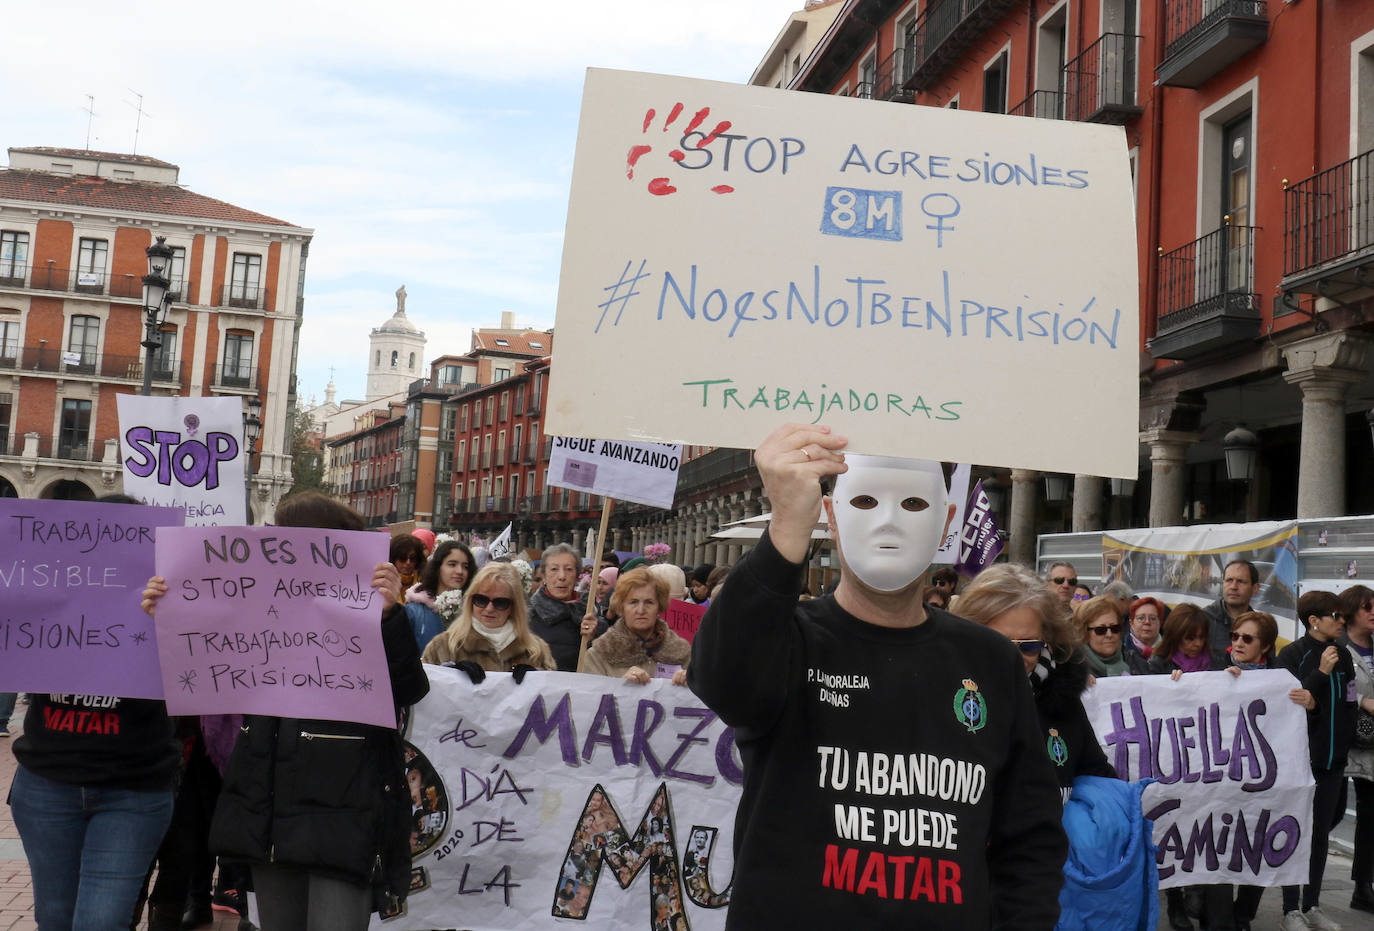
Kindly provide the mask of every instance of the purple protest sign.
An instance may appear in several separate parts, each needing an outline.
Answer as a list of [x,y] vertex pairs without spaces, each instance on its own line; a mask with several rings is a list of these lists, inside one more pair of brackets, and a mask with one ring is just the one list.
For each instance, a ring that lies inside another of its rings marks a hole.
[[165,578],[170,589],[157,607],[157,640],[168,710],[172,714],[242,713],[361,722],[393,727],[396,722],[380,626],[383,599],[370,585],[376,564],[387,561],[389,538],[378,533],[278,527],[188,527],[158,532],[156,540],[157,574]]
[[180,526],[185,518],[181,509],[42,499],[0,499],[0,604],[0,690],[83,694],[139,698],[161,698],[163,693],[152,619],[140,609],[141,592],[154,569],[154,528]]
[[971,578],[992,564],[1003,548],[1003,542],[990,503],[980,480],[976,484],[969,500],[959,544],[959,554],[955,568],[963,575]]

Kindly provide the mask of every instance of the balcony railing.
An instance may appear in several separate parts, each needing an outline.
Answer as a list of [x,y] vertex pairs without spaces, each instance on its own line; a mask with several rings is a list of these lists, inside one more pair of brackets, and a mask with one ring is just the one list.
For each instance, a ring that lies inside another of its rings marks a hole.
[[258,384],[257,369],[250,365],[231,365],[216,365],[214,373],[214,387],[249,390],[257,390]]
[[537,415],[541,412],[542,406],[541,399],[537,396],[533,396],[530,400],[527,413],[532,416]]
[[227,307],[258,310],[263,310],[268,302],[268,291],[263,287],[238,283],[222,285],[220,307]]
[[1328,271],[1348,271],[1353,266],[1365,266],[1374,256],[1374,151],[1364,153],[1287,187],[1284,198],[1285,233],[1284,254],[1284,277],[1305,275],[1332,265]]
[[13,288],[54,291],[105,296],[124,299],[142,300],[142,281],[139,275],[116,275],[101,271],[87,271],[59,268],[53,265],[23,266],[5,262],[0,268],[0,288]]
[[504,444],[501,444],[495,451],[495,466],[504,466],[506,463],[506,448]]
[[539,444],[539,440],[533,440],[526,444],[522,460],[523,464],[533,464],[538,461]]
[[1065,117],[1070,120],[1122,124],[1139,116],[1143,109],[1137,104],[1138,36],[1119,33],[1106,33],[1064,67]]
[[1160,292],[1156,335],[1150,342],[1151,351],[1158,358],[1187,359],[1258,336],[1260,298],[1254,286],[1254,263],[1258,227],[1226,225],[1217,230],[1159,257]]
[[520,443],[516,443],[509,446],[508,453],[508,461],[512,464],[519,464],[520,458],[524,445]]
[[913,92],[903,86],[909,76],[911,56],[905,47],[897,47],[877,66],[873,88],[873,95],[875,99],[886,101],[914,102]]
[[[36,457],[42,459],[58,459],[75,462],[91,462],[94,446],[89,435],[83,437],[58,434],[60,436],[36,435]],[[7,437],[0,433],[0,455],[22,457],[28,444],[28,435],[24,432],[14,432]]]
[[1016,4],[1014,0],[934,0],[919,17],[910,53],[910,69],[904,84],[907,89],[917,92],[926,89],[948,68],[952,66],[966,48],[982,36],[986,28],[998,20]]
[[848,96],[855,98],[869,99],[873,99],[875,95],[873,82],[859,82],[849,91]]
[[1062,91],[1042,90],[1032,92],[1025,100],[1006,111],[1010,115],[1025,116],[1046,119],[1064,119],[1064,95]]
[[1164,11],[1165,49],[1163,58],[1156,68],[1157,77],[1162,85],[1195,88],[1267,40],[1268,22],[1265,0],[1166,0]]
[[[43,347],[25,347],[20,355],[0,357],[0,368],[18,368],[22,371],[86,376],[134,381],[141,381],[143,357],[106,353],[100,354],[88,351],[66,350]],[[189,378],[189,363],[179,363],[155,360],[153,373],[155,381],[182,383]]]

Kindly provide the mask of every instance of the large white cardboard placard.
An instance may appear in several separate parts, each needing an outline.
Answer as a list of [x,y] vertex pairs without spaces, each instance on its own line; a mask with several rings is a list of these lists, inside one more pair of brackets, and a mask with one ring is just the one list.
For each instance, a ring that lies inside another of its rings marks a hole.
[[242,408],[239,397],[170,397],[123,394],[117,395],[124,491],[148,505],[175,507],[186,511],[186,526],[227,526],[247,524]]
[[671,508],[674,500],[683,447],[673,444],[647,444],[563,437],[553,437],[545,484],[625,500],[660,508]]
[[[851,451],[1126,477],[1137,473],[1138,368],[1137,263],[1132,190],[1124,133],[1116,127],[958,111],[591,68],[585,86],[562,263],[547,431],[559,435],[751,448],[783,421],[822,422],[849,436]],[[1077,431],[1091,432],[1094,443],[1063,442]],[[1055,429],[1031,428],[1053,411]],[[643,403],[625,403],[627,385]]]
[[723,929],[733,868],[732,836],[742,774],[732,732],[688,689],[659,678],[642,687],[614,678],[566,673],[531,673],[519,684],[507,673],[490,674],[476,687],[462,671],[426,666],[432,690],[412,711],[407,730],[407,779],[414,811],[411,891],[403,915],[373,919],[373,929],[461,928],[482,931],[568,927],[644,929],[679,927],[678,914],[693,931]]
[[1307,712],[1287,697],[1298,681],[1286,670],[1245,671],[1237,678],[1225,672],[1191,673],[1174,682],[1167,676],[1101,678],[1082,698],[1107,759],[1123,778],[1157,780],[1143,791],[1144,815],[1153,820],[1161,887],[1221,883],[1267,886],[1306,883],[1308,873],[1314,785],[1307,750]]

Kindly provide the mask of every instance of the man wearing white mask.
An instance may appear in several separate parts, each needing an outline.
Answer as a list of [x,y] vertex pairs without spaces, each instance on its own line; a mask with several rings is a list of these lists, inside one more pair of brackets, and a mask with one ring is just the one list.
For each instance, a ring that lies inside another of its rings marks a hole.
[[[735,828],[735,867],[727,929],[826,927],[1052,930],[1066,852],[1059,789],[1040,734],[1020,652],[1002,635],[921,603],[918,585],[954,513],[940,463],[843,455],[846,441],[824,427],[790,424],[772,433],[756,451],[756,462],[773,509],[768,532],[730,574],[696,634],[688,679],[692,690],[733,727],[744,764],[744,785]],[[843,574],[834,596],[798,602],[811,532],[823,506],[821,480],[836,475],[834,495],[823,502],[839,550]]]

